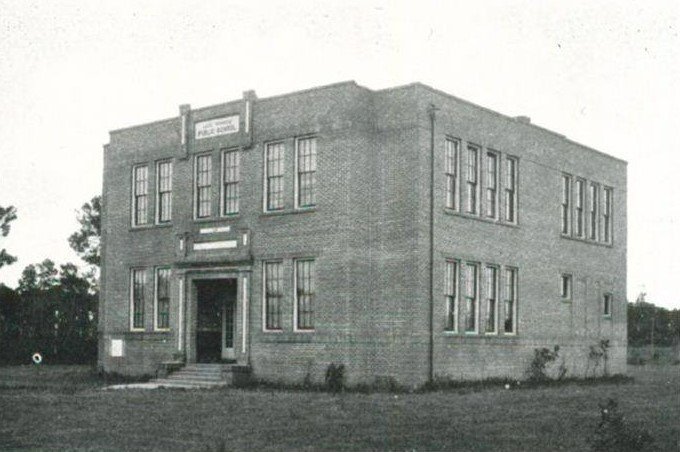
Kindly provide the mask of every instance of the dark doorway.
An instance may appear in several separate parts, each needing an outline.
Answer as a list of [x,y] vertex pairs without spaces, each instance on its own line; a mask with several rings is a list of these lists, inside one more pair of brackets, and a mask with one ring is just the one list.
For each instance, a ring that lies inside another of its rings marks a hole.
[[197,326],[196,339],[197,361],[201,363],[221,362],[233,360],[234,356],[233,342],[234,344],[234,313],[237,287],[236,279],[217,279],[213,280],[199,280],[195,281],[197,292]]

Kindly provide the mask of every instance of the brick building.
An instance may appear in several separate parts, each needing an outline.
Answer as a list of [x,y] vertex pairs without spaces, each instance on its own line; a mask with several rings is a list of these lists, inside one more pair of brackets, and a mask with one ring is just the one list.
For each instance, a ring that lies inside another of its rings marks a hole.
[[609,372],[625,372],[626,328],[626,163],[530,123],[529,118],[505,116],[418,83],[375,91],[347,82],[261,99],[249,90],[240,100],[198,109],[182,105],[178,117],[113,131],[104,150],[101,299],[99,363],[105,370],[129,374],[154,373],[163,362],[181,359],[189,363],[227,361],[249,367],[256,378],[300,382],[306,377],[320,382],[329,363],[344,363],[349,384],[390,377],[403,384],[420,384],[438,376],[465,379],[523,375],[536,347],[561,346],[561,356],[571,375],[585,374],[590,346],[609,338]]

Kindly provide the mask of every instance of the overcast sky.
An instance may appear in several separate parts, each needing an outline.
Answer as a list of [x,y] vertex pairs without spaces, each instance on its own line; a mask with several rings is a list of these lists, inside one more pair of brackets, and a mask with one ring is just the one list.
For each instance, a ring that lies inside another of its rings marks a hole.
[[505,114],[530,116],[533,122],[629,162],[628,179],[629,232],[628,253],[628,296],[632,301],[641,290],[648,292],[648,300],[666,307],[680,307],[680,293],[673,281],[680,276],[680,205],[677,179],[680,174],[680,63],[680,1],[587,1],[357,2],[342,1],[232,2],[204,1],[113,2],[0,1],[0,206],[16,205],[19,218],[0,245],[19,258],[18,263],[0,269],[0,281],[13,287],[24,266],[50,258],[58,263],[81,262],[67,245],[67,237],[78,228],[75,210],[101,191],[102,145],[107,142],[109,130],[175,116],[182,102],[198,107],[240,98],[244,90],[254,89],[262,97],[350,79],[374,90],[419,81]]

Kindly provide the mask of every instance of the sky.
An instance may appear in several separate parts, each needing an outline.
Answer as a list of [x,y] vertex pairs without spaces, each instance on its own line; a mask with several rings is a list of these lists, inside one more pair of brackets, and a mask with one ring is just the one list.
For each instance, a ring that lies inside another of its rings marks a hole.
[[676,1],[459,1],[455,2],[251,1],[0,1],[0,206],[14,205],[19,211],[8,238],[0,238],[0,246],[20,259],[13,265],[0,268],[0,281],[13,287],[25,266],[46,259],[83,264],[67,244],[67,237],[78,228],[75,212],[102,189],[102,145],[108,142],[109,130],[176,116],[180,103],[200,107],[240,98],[243,91],[254,89],[260,98],[350,79],[375,90],[418,81],[510,116],[527,115],[536,124],[558,132],[576,141],[628,161],[628,297],[632,302],[640,291],[647,292],[647,300],[661,306],[680,308],[680,293],[672,282],[680,273],[680,204],[677,177],[680,173],[680,39],[680,3]]

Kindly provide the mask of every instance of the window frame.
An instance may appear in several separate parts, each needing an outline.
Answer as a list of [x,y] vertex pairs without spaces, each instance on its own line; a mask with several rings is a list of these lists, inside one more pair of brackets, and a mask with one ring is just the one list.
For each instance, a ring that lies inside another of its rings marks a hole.
[[[241,161],[241,149],[236,147],[234,148],[222,148],[220,151],[220,166],[221,170],[220,185],[220,217],[232,217],[237,215],[240,213],[241,189],[241,170],[242,166]],[[235,200],[236,210],[232,212],[227,212],[227,208],[226,204],[227,198],[227,185],[234,185],[236,188],[236,196]],[[227,173],[226,169],[227,157],[228,154],[235,154],[235,169],[236,175],[234,181],[226,181],[226,177]]]
[[[318,184],[316,177],[318,170],[318,139],[317,135],[306,135],[304,136],[296,137],[294,141],[295,150],[294,167],[295,178],[294,185],[294,208],[297,210],[307,210],[316,208],[317,204]],[[313,162],[314,170],[303,173],[300,172],[299,161],[300,142],[307,140],[313,140],[313,153],[311,154]],[[313,203],[304,205],[300,204],[300,176],[303,174],[312,174],[313,180],[311,195]],[[284,156],[284,172],[283,177],[285,177],[285,153]]]
[[589,197],[588,224],[588,240],[593,241],[599,241],[599,230],[600,194],[599,196],[600,186],[595,182],[591,181],[588,186]]
[[[468,142],[466,146],[466,177],[465,181],[466,189],[466,200],[465,213],[469,215],[481,216],[480,207],[479,193],[480,189],[480,164],[482,147],[478,145]],[[474,162],[474,173],[471,169],[471,151],[474,150],[475,157]],[[472,175],[474,175],[474,181],[470,180]],[[470,206],[472,202],[474,205]]]
[[[480,270],[479,272],[480,264],[477,262],[465,262],[466,273],[464,277],[465,295],[465,325],[463,330],[466,335],[479,335],[479,286]],[[472,299],[472,305],[474,308],[473,318],[474,322],[474,330],[468,330],[468,299],[470,298],[468,295],[468,282],[467,273],[470,268],[474,269],[472,282],[474,285],[473,289],[474,291]]]
[[[503,268],[505,277],[503,287],[503,306],[504,304],[503,334],[507,336],[516,336],[518,329],[518,320],[517,316],[518,308],[518,291],[519,287],[518,280],[518,268],[507,266]],[[509,300],[512,304],[511,321],[512,327],[512,331],[508,332],[506,328],[507,316],[507,304]],[[507,276],[511,274],[512,276],[512,298],[509,297],[508,291]]]
[[[504,193],[503,212],[503,221],[509,224],[517,225],[519,223],[518,219],[519,215],[518,209],[519,209],[518,195],[519,189],[519,158],[511,155],[505,155],[504,176],[504,185],[503,189]],[[512,218],[509,218],[509,211],[512,211]],[[511,166],[513,172],[508,172]],[[508,197],[510,197],[511,203],[508,202]]]
[[[494,264],[485,264],[484,269],[484,291],[486,308],[485,309],[485,320],[484,329],[485,335],[497,335],[499,331],[498,322],[500,290],[499,289],[499,266]],[[491,311],[489,307],[491,301],[494,301],[493,316],[493,330],[489,331],[488,329],[489,323],[489,315]],[[488,271],[493,274],[493,298],[490,298],[489,284],[490,280]]]
[[[195,155],[194,162],[194,181],[193,185],[194,189],[194,220],[200,220],[213,217],[213,152],[209,151]],[[208,158],[209,164],[209,174],[208,178],[209,182],[208,185],[203,186],[199,186],[199,161],[204,158]],[[207,187],[209,196],[207,204],[209,208],[209,211],[207,215],[201,215],[200,208],[201,204],[200,189]]]
[[[444,161],[445,193],[445,207],[453,211],[460,211],[460,169],[461,139],[446,136],[445,140]],[[452,158],[448,157],[451,151],[453,153]]]
[[[485,194],[484,199],[484,217],[491,220],[498,220],[499,217],[498,212],[499,211],[498,204],[498,195],[500,183],[499,173],[500,174],[499,168],[500,152],[491,149],[487,149],[485,153],[484,178],[484,190]],[[495,166],[493,176],[493,180],[494,184],[492,189],[489,184],[490,176],[490,166],[491,156],[493,156],[493,161],[495,162]],[[493,200],[493,210],[489,216],[489,191],[493,190],[492,202]]]
[[[268,260],[263,261],[262,270],[262,331],[269,333],[283,332],[283,328],[282,315],[283,311],[282,307],[285,296],[283,288],[284,275],[283,260]],[[278,310],[278,326],[270,328],[268,325],[268,309],[267,274],[267,265],[276,264],[280,266],[279,284],[277,297],[278,301],[277,312]]]
[[[316,328],[314,320],[316,298],[316,287],[317,283],[316,278],[316,258],[311,257],[293,259],[293,320],[294,332],[307,333],[311,333],[315,332]],[[311,296],[310,304],[312,308],[310,312],[311,318],[311,327],[301,327],[298,315],[300,311],[299,305],[298,282],[298,263],[308,262],[311,263],[310,280],[312,291],[309,295]]]
[[[170,322],[171,303],[172,299],[171,295],[172,291],[172,271],[170,266],[163,266],[159,267],[156,267],[154,273],[154,331],[171,331]],[[167,271],[167,314],[168,317],[167,322],[167,327],[161,327],[159,320],[160,311],[159,308],[159,292],[160,272],[164,272]]]
[[560,231],[563,236],[571,236],[573,227],[572,226],[572,214],[571,212],[573,208],[572,203],[573,193],[573,177],[569,174],[563,172],[561,179],[561,199]]
[[[459,334],[459,309],[460,287],[460,270],[461,264],[459,260],[453,259],[445,259],[445,278],[444,289],[445,311],[446,319],[444,331],[450,334]],[[451,276],[450,270],[453,271]]]
[[602,317],[609,319],[613,318],[612,317],[613,309],[613,294],[610,292],[604,292],[602,298]]
[[574,207],[574,221],[576,226],[575,237],[583,239],[587,238],[586,225],[586,194],[586,180],[582,178],[576,178],[574,186],[575,193]]
[[[129,288],[129,327],[131,332],[143,332],[146,330],[145,325],[146,318],[145,315],[146,296],[147,273],[146,268],[138,267],[134,267],[130,269]],[[142,275],[141,300],[141,326],[135,326],[135,288],[136,281],[134,276],[138,273]]]
[[[279,212],[285,210],[285,164],[286,144],[285,140],[273,141],[265,142],[263,148],[263,210],[265,213],[272,212]],[[281,174],[276,176],[281,178],[281,203],[280,207],[272,208],[269,207],[270,194],[269,191],[270,184],[268,166],[268,156],[269,146],[281,145],[281,157],[280,157],[282,169]]]
[[[172,223],[173,184],[173,173],[174,171],[172,159],[164,159],[156,162],[156,210],[155,221],[157,225],[163,225]],[[168,165],[169,171],[168,177],[169,185],[169,189],[166,191],[162,191],[162,174],[161,167],[164,165]],[[163,208],[163,194],[168,194],[169,198],[168,207],[168,217],[166,221],[162,218],[165,211]]]
[[[141,163],[133,165],[132,170],[132,192],[131,227],[146,227],[150,225],[149,218],[149,163]],[[145,169],[145,178],[144,182],[145,192],[141,195],[137,193],[137,189],[138,185],[137,180],[137,169]],[[139,199],[143,197],[144,199],[144,222],[138,222]]]
[[613,213],[614,191],[613,187],[604,186],[602,196],[602,241],[607,244],[613,244]]
[[[562,301],[569,302],[573,300],[573,273],[562,273],[560,276],[560,297]],[[567,292],[565,295],[565,287]],[[566,286],[564,285],[566,281]]]

